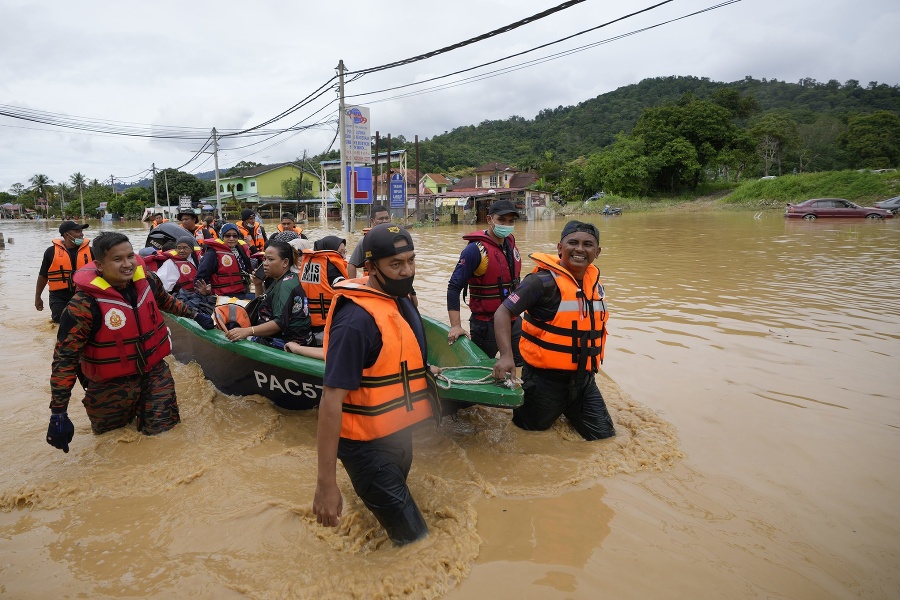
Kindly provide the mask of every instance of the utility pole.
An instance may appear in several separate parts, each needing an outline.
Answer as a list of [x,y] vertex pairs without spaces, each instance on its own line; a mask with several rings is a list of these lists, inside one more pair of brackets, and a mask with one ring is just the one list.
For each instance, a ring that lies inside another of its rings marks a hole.
[[153,185],[154,207],[158,206],[158,196],[157,189],[156,174],[155,163],[152,163]]
[[116,193],[114,181],[114,176],[112,175],[110,176],[111,182],[111,187],[114,194],[114,200],[116,197]]
[[217,132],[215,126],[212,130],[213,144],[213,149],[215,169],[216,206],[217,214],[218,218],[222,218],[222,212],[220,194],[219,164],[218,159],[218,153]]
[[345,115],[344,92],[344,73],[345,69],[343,61],[340,59],[337,67],[339,80],[339,128],[340,154],[341,200],[343,204],[343,208],[342,212],[344,215],[342,231],[346,232],[351,232],[350,219],[350,205],[347,193],[347,181],[345,155]]
[[419,172],[420,165],[419,162],[419,142],[418,135],[415,135],[415,144],[416,160],[415,164],[416,182],[415,195],[416,193],[415,206],[416,221],[422,221],[419,211],[420,209],[420,198],[419,189],[421,176]]
[[[164,182],[166,191],[167,209],[167,213],[171,213],[170,207],[170,203],[169,192],[167,181],[167,174],[165,170],[164,173]],[[168,214],[166,215],[166,219],[167,218],[172,215]]]

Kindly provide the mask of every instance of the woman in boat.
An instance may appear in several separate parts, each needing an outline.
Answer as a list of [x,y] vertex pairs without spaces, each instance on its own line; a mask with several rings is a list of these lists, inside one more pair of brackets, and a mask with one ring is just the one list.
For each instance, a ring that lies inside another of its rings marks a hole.
[[237,226],[227,222],[221,229],[222,239],[207,240],[206,245],[208,250],[203,256],[198,267],[198,272],[194,282],[195,290],[204,295],[231,296],[249,300],[255,296],[247,290],[247,284],[253,267],[247,249],[247,244],[243,240]]
[[284,347],[285,343],[293,342],[302,346],[312,345],[312,335],[307,300],[297,273],[291,269],[295,259],[293,248],[288,243],[281,241],[272,241],[266,249],[264,263],[265,275],[275,281],[266,291],[266,295],[260,296],[259,316],[256,323],[249,327],[231,329],[225,334],[229,340],[235,341],[252,337],[256,341],[277,347]]
[[334,285],[348,278],[347,262],[345,258],[346,250],[346,240],[335,236],[327,236],[314,243],[313,250],[303,252],[300,259],[301,282],[308,300],[312,326],[317,346],[322,346],[327,316],[335,293]]
[[200,251],[197,239],[189,235],[185,235],[178,238],[174,249],[163,253],[168,259],[157,269],[157,275],[163,284],[165,290],[170,293],[175,294],[181,290],[193,291],[195,279],[198,271]]

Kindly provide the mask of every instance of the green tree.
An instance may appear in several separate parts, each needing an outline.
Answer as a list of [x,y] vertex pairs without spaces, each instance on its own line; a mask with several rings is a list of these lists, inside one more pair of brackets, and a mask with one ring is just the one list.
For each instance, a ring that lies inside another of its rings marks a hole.
[[240,161],[232,167],[226,171],[224,177],[229,177],[247,170],[253,169],[264,165],[261,163],[250,161]]
[[757,141],[760,155],[764,162],[764,174],[768,176],[770,167],[773,162],[777,165],[779,177],[783,174],[783,160],[789,150],[795,147],[799,141],[799,131],[797,122],[789,115],[783,112],[771,112],[763,115],[751,128],[751,132]]
[[193,201],[215,193],[215,182],[204,181],[188,173],[172,169],[165,169],[157,172],[156,181],[162,198],[166,198],[166,189],[168,189],[168,196],[171,203],[176,206],[180,196],[190,196]]
[[49,215],[49,199],[47,198],[49,190],[49,185],[52,183],[49,177],[44,174],[36,174],[29,178],[29,183],[32,185],[31,189],[36,193],[37,197],[45,202],[45,210]]
[[840,137],[843,145],[852,158],[854,167],[869,168],[880,168],[893,167],[900,163],[900,117],[895,113],[888,111],[877,111],[869,115],[861,115],[852,117],[848,120],[847,131]]
[[86,178],[81,172],[76,172],[70,176],[69,181],[72,186],[73,186],[74,190],[78,192],[80,200],[81,219],[85,219],[84,194],[83,196],[84,189],[87,183]]
[[584,167],[584,179],[589,191],[604,191],[623,196],[638,196],[648,194],[652,179],[651,162],[647,155],[643,138],[639,136],[630,136],[620,133],[614,143],[601,152],[588,158]]

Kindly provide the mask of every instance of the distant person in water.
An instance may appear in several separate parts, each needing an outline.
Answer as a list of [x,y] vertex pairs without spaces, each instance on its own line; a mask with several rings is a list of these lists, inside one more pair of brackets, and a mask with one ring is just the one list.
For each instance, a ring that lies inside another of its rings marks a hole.
[[45,306],[41,297],[44,288],[49,285],[49,303],[52,322],[58,323],[62,312],[75,292],[72,277],[75,271],[93,261],[90,240],[84,236],[83,230],[88,228],[89,224],[79,224],[74,221],[64,221],[59,227],[60,237],[53,240],[52,245],[45,251],[37,279],[35,291],[35,309],[42,312]]
[[522,429],[539,431],[547,429],[563,414],[585,440],[596,440],[615,436],[614,426],[595,378],[603,358],[608,316],[604,290],[597,267],[593,264],[600,254],[599,231],[593,224],[570,220],[563,229],[556,255],[536,253],[529,256],[538,264],[496,311],[494,324],[500,355],[493,369],[495,379],[502,380],[516,373],[511,343],[511,317],[523,314],[522,335],[519,349],[524,362],[522,371],[524,404],[513,411],[513,423]]
[[51,380],[51,417],[46,439],[49,444],[68,453],[75,426],[66,414],[75,380],[80,379],[85,390],[83,402],[94,433],[99,434],[125,426],[136,419],[138,431],[150,435],[169,430],[180,421],[174,383],[167,363],[163,360],[171,351],[169,332],[161,311],[192,318],[207,330],[215,327],[210,317],[193,310],[166,293],[156,275],[146,270],[126,236],[116,232],[102,232],[94,242],[95,261],[77,271],[74,278],[77,291],[62,314],[52,365]]

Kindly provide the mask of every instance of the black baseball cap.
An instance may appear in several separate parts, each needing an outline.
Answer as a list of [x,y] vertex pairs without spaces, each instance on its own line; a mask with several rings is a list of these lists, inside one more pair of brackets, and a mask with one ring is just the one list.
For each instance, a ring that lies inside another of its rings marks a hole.
[[564,240],[569,235],[580,232],[588,233],[594,237],[599,244],[599,231],[597,227],[592,224],[574,220],[567,223],[562,231],[560,241]]
[[[412,238],[405,228],[396,224],[384,223],[375,226],[367,233],[363,239],[364,256],[366,260],[375,260],[414,250]],[[404,245],[399,247],[394,244],[399,241],[405,241]]]
[[79,231],[84,229],[89,228],[89,224],[80,224],[74,221],[68,220],[61,223],[59,227],[59,232],[61,235],[66,233],[70,231]]
[[488,212],[489,215],[494,215],[515,214],[518,218],[519,214],[513,202],[506,200],[498,200],[491,205]]
[[247,208],[242,211],[241,216],[242,221],[245,221],[253,217],[254,219],[254,211],[251,209]]

